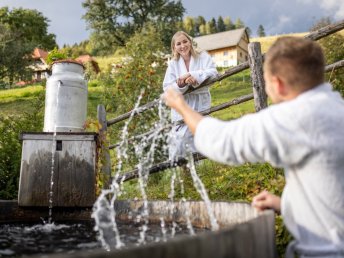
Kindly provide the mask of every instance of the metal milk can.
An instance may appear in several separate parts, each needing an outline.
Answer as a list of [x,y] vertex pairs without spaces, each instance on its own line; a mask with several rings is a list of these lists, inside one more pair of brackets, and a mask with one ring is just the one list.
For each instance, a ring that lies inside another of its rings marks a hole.
[[80,132],[84,131],[84,125],[86,121],[87,107],[87,82],[84,77],[84,68],[82,64],[72,60],[62,60],[54,63],[52,67],[52,74],[48,79],[46,85],[45,110],[44,123],[44,132]]

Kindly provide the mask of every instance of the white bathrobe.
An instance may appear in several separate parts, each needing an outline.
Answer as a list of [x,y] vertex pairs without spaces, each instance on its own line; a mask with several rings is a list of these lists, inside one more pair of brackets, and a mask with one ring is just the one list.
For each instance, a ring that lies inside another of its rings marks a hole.
[[294,251],[301,253],[301,257],[329,257],[344,257],[344,101],[337,92],[333,92],[329,84],[323,84],[298,96],[296,99],[271,106],[255,114],[251,114],[230,122],[225,122],[210,118],[203,119],[198,126],[195,135],[195,144],[198,151],[216,161],[228,164],[241,164],[245,162],[268,162],[277,167],[281,167],[285,169],[286,184],[282,196],[281,210],[285,224],[296,240],[290,246],[289,258]]
[[[181,57],[177,60],[172,60],[169,62],[163,83],[163,87],[164,91],[170,87],[182,93],[186,92],[188,90],[188,86],[181,88],[179,88],[176,82],[178,78],[188,73],[189,72],[197,81],[199,86],[206,78],[217,76],[218,73],[216,67],[209,54],[203,50],[196,59],[191,56],[188,72],[184,61]],[[174,126],[171,131],[169,145],[170,145],[169,152],[169,156],[171,160],[176,159],[179,157],[185,156],[185,151],[188,150],[194,152],[195,150],[192,133],[188,129],[186,125]],[[210,108],[211,104],[211,97],[208,87],[204,87],[187,94],[184,96],[186,101],[191,108],[199,112]],[[182,118],[173,108],[171,111],[171,118],[173,122],[175,121],[182,120]]]

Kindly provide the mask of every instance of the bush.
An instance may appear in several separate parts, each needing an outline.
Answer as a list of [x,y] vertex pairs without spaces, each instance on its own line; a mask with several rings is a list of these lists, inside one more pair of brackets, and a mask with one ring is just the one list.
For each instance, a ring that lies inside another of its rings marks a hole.
[[[327,64],[331,64],[333,63],[344,59],[344,36],[338,33],[331,35],[324,38],[319,41],[324,50],[326,61]],[[331,82],[335,90],[339,91],[344,98],[344,73],[343,69],[337,69],[337,70],[329,72],[326,75],[326,79],[330,82]]]
[[20,133],[26,131],[41,131],[43,127],[43,117],[44,95],[44,91],[31,102],[34,112],[26,113],[19,116],[8,116],[0,115],[0,199],[17,199],[20,169],[21,155],[21,144],[19,138]]

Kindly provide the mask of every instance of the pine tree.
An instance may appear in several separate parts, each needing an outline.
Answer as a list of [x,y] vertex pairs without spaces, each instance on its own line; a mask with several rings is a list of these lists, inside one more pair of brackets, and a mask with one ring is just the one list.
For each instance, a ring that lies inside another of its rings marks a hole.
[[235,26],[232,21],[230,17],[226,17],[224,21],[225,27],[226,25],[226,30],[231,30],[235,29]]
[[264,28],[262,25],[259,25],[257,31],[257,35],[260,37],[265,37],[266,36]]
[[219,16],[217,22],[217,31],[220,32],[226,31],[226,26],[222,17],[223,16]]

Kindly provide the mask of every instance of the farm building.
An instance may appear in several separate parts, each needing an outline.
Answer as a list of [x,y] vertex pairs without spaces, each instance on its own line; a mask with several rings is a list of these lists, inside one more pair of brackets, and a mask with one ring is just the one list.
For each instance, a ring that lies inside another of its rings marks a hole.
[[87,54],[86,55],[82,55],[76,58],[75,60],[81,63],[86,66],[88,64],[90,64],[94,72],[97,74],[100,72],[100,69],[98,64],[96,60],[91,56]]
[[226,67],[235,66],[248,60],[248,48],[249,38],[245,28],[233,30],[212,34],[193,38],[199,50],[206,50],[211,56],[218,67]]
[[34,61],[32,65],[30,67],[33,71],[33,81],[38,81],[36,82],[42,81],[42,80],[47,78],[49,71],[49,66],[46,62],[46,59],[48,55],[48,52],[38,48],[35,48],[33,52],[32,57]]

